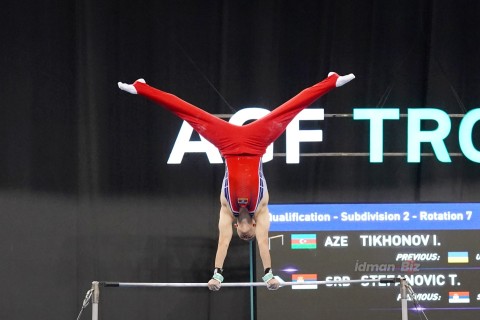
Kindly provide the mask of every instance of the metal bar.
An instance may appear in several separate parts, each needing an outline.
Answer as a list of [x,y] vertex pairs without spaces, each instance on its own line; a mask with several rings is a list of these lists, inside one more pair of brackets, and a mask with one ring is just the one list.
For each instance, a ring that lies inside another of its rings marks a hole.
[[[116,287],[131,288],[160,287],[207,287],[208,283],[149,283],[141,282],[143,283],[129,282],[104,282],[94,281],[92,284],[93,295],[92,296],[92,320],[98,320],[99,287]],[[396,277],[398,278],[367,279],[342,280],[334,281],[317,281],[295,282],[285,282],[281,281],[281,286],[287,286],[316,285],[321,285],[355,283],[393,283],[391,284],[399,283],[403,285],[406,283],[404,278]],[[267,286],[264,282],[242,282],[238,283],[223,283],[221,287],[254,287]],[[404,303],[402,299],[402,307],[406,307]],[[408,320],[404,318],[401,320]]]
[[[206,283],[157,283],[135,282],[99,282],[100,286],[107,287],[128,287],[132,288],[149,287],[206,287],[209,285]],[[394,282],[395,279],[360,279],[356,280],[349,280],[327,281],[317,281],[295,282],[281,282],[281,287],[285,286],[318,285],[341,284],[352,283],[370,283],[377,282],[387,283]],[[243,282],[231,283],[225,282],[227,283],[222,283],[222,287],[257,287],[266,286],[265,282]]]
[[93,283],[92,281],[92,288],[93,292],[92,297],[92,320],[98,320],[99,308],[99,294],[100,296],[99,287],[99,283],[98,281],[94,281]]
[[402,320],[408,320],[408,308],[407,303],[408,305],[407,286],[407,280],[406,282],[405,278],[401,278],[400,281],[400,288],[401,304],[402,316]]

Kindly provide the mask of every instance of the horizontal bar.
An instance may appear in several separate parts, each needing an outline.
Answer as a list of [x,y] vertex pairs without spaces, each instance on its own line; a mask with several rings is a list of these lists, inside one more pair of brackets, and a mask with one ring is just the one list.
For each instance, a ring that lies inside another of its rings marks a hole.
[[[127,287],[131,288],[150,287],[206,287],[209,285],[206,283],[157,283],[135,282],[99,282],[100,286],[107,287]],[[379,283],[392,283],[399,282],[399,278],[385,278],[381,279],[368,279],[348,280],[326,281],[316,281],[294,282],[281,282],[281,286],[290,286],[315,285],[319,285],[361,283]],[[225,282],[227,283],[222,283],[222,287],[255,287],[266,286],[265,282],[243,282],[231,283]]]

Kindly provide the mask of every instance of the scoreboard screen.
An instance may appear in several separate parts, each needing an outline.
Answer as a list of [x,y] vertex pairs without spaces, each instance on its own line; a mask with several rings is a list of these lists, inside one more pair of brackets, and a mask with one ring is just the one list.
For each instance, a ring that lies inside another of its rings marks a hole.
[[[269,206],[271,225],[269,239],[274,274],[284,281],[293,282],[395,278],[400,276],[405,277],[415,293],[415,299],[421,306],[416,308],[410,296],[408,304],[410,317],[418,317],[421,310],[431,319],[447,319],[478,320],[480,315],[480,203],[426,203],[370,204],[274,204]],[[285,286],[274,292],[259,287],[256,292],[256,316],[257,320],[272,319],[383,319],[401,319],[400,285],[396,283],[369,283]],[[257,252],[255,273],[263,276],[263,267]]]

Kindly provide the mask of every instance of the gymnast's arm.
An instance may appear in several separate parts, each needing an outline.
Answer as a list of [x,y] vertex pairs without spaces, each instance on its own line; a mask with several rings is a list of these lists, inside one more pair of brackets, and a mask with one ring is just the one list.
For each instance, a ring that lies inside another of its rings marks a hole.
[[266,272],[264,279],[267,284],[267,288],[270,290],[274,290],[278,289],[280,284],[278,280],[274,278],[271,269],[271,259],[268,241],[268,234],[270,225],[270,221],[268,208],[265,204],[259,211],[255,217],[256,227],[256,237],[260,255],[264,269]]
[[[233,234],[232,227],[234,220],[233,216],[225,203],[222,203],[220,211],[220,216],[218,225],[219,231],[218,245],[215,260],[215,269],[223,269],[223,266],[232,237]],[[208,286],[210,290],[215,291],[220,290],[221,282],[218,280],[213,278],[208,282]]]

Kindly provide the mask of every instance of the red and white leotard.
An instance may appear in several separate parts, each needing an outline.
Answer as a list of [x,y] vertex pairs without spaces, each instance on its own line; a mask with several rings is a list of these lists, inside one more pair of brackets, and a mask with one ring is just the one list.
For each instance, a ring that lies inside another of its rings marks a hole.
[[189,123],[197,132],[219,149],[226,162],[226,171],[222,189],[234,215],[238,215],[240,208],[245,207],[253,215],[266,190],[266,183],[263,175],[261,159],[267,147],[285,131],[287,126],[297,114],[325,94],[336,87],[337,74],[333,74],[324,80],[306,89],[265,116],[246,125],[238,126],[212,115],[205,111],[173,95],[154,88],[137,80],[133,85],[139,94],[155,102]]

